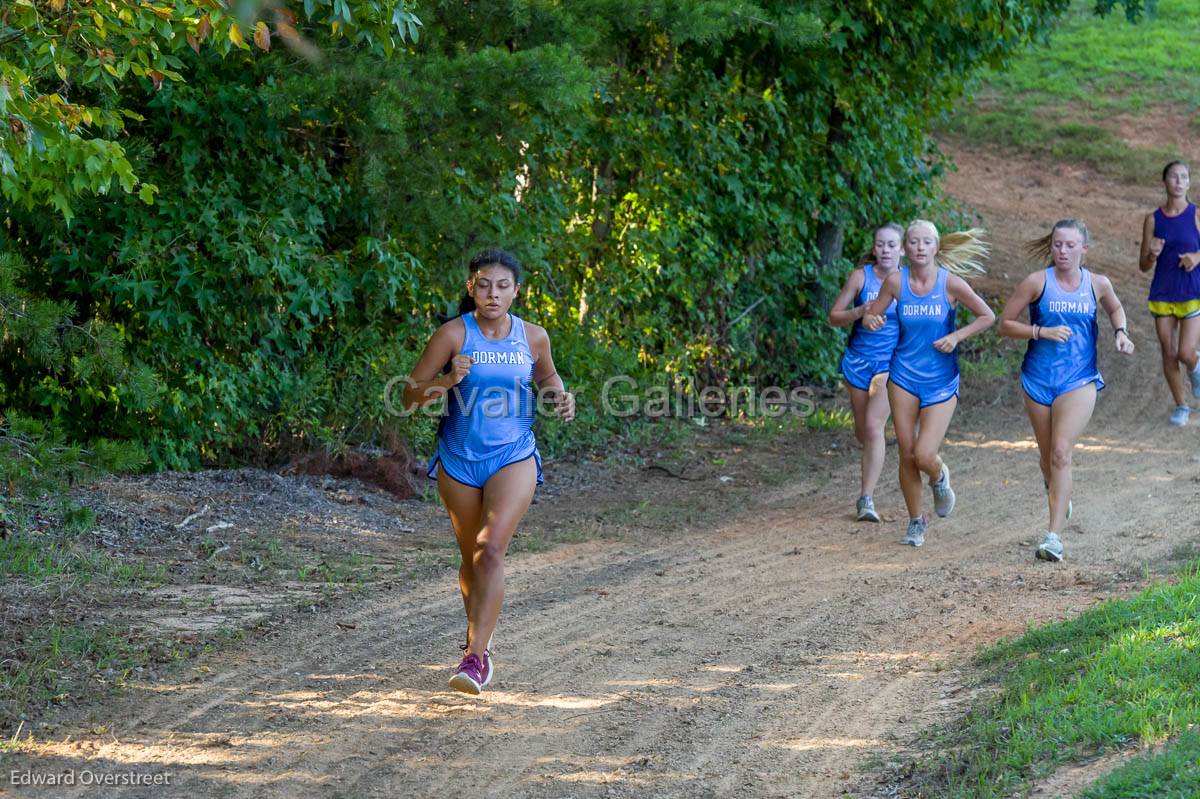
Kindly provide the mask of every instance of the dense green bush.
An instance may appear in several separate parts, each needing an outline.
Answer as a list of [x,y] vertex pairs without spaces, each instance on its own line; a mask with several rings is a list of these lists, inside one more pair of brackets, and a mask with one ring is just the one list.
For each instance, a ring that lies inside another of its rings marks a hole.
[[[10,360],[0,365],[0,387],[9,408],[45,420],[76,442],[102,435],[143,445],[155,466],[177,467],[278,455],[294,448],[406,439],[426,444],[432,426],[424,418],[397,420],[384,407],[384,384],[410,368],[427,337],[461,292],[466,258],[483,246],[507,246],[530,267],[519,313],[551,329],[561,370],[587,403],[614,372],[682,386],[828,379],[842,343],[823,324],[825,306],[848,263],[842,243],[856,256],[872,223],[929,209],[940,167],[925,131],[958,98],[973,67],[997,63],[1052,24],[1067,0],[808,3],[640,0],[553,4],[532,0],[430,1],[414,8],[423,23],[420,39],[385,59],[376,46],[313,37],[326,51],[321,65],[291,55],[176,50],[180,80],[126,80],[115,85],[125,117],[124,152],[137,179],[158,189],[152,206],[132,194],[76,196],[71,222],[29,203],[9,207],[0,234],[0,249],[19,254],[28,265],[28,290],[113,339],[129,366],[116,377]],[[580,440],[619,424],[585,408]]]

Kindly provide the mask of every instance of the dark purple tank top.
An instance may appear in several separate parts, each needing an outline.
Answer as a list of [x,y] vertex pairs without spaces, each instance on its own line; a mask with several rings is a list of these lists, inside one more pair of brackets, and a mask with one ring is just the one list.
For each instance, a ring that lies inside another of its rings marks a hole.
[[1166,216],[1160,207],[1154,211],[1154,236],[1165,240],[1164,248],[1157,259],[1149,294],[1149,301],[1182,302],[1200,299],[1200,268],[1187,272],[1178,266],[1180,254],[1200,251],[1200,235],[1196,223],[1196,206],[1190,202],[1183,212],[1174,217]]

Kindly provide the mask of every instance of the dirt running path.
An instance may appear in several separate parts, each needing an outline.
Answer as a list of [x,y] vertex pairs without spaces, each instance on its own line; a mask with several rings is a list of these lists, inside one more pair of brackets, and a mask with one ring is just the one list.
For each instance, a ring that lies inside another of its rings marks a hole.
[[[461,630],[461,606],[451,578],[373,599],[340,618],[357,626],[338,631],[329,620],[290,629],[214,662],[212,672],[151,695],[136,692],[110,711],[112,734],[83,743],[47,744],[6,764],[6,770],[169,773],[170,787],[15,789],[18,796],[272,797],[565,796],[818,797],[892,795],[859,779],[866,758],[902,751],[919,728],[958,712],[968,693],[960,670],[979,645],[1022,630],[1028,622],[1063,617],[1140,583],[1142,562],[1164,557],[1180,540],[1192,535],[1200,469],[1197,428],[1170,431],[1149,319],[1142,311],[1146,280],[1132,272],[1138,213],[1154,196],[1128,198],[1129,189],[994,158],[957,154],[962,169],[949,180],[952,193],[979,209],[997,241],[996,292],[1028,271],[1014,258],[1017,243],[1071,212],[1088,220],[1096,236],[1092,264],[1117,279],[1139,355],[1122,361],[1106,349],[1101,365],[1109,384],[1076,457],[1076,513],[1064,536],[1068,560],[1056,566],[1034,562],[1031,549],[1045,513],[1035,451],[1014,382],[994,392],[968,388],[944,450],[960,500],[953,518],[935,521],[921,550],[900,547],[901,521],[868,528],[850,521],[858,452],[844,448],[743,505],[730,523],[666,536],[565,546],[511,563],[510,596],[497,637],[495,687],[479,699],[449,693],[445,685]],[[880,505],[890,517],[903,517],[890,449]]]

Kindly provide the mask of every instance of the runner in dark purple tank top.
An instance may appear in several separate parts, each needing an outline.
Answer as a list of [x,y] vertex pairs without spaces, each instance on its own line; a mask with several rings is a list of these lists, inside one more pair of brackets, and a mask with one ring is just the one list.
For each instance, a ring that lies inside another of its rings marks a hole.
[[1197,345],[1200,340],[1200,270],[1195,269],[1200,263],[1200,210],[1186,198],[1190,181],[1188,165],[1179,161],[1173,161],[1164,168],[1162,175],[1167,199],[1163,205],[1145,217],[1139,262],[1141,272],[1154,271],[1149,297],[1149,308],[1154,317],[1162,358],[1164,376],[1171,392],[1175,407],[1168,420],[1170,425],[1181,426],[1187,424],[1191,411],[1188,392],[1180,367],[1186,368],[1190,381],[1190,397],[1200,399],[1200,366],[1197,359]]

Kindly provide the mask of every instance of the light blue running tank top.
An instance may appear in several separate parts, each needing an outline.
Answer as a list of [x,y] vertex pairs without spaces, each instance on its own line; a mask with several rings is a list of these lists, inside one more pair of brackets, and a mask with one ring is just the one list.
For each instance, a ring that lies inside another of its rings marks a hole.
[[[847,346],[848,351],[868,361],[887,361],[891,357],[899,335],[899,330],[896,312],[896,302],[894,299],[885,312],[885,325],[877,331],[870,331],[862,326],[862,320],[855,320]],[[869,263],[863,266],[864,276],[863,287],[855,298],[854,307],[868,305],[877,298],[883,282],[878,278],[873,264]]]
[[1080,286],[1073,292],[1064,291],[1057,280],[1053,266],[1045,270],[1045,287],[1040,297],[1028,307],[1031,324],[1045,327],[1068,326],[1071,330],[1070,339],[1061,343],[1046,339],[1030,339],[1022,366],[1022,373],[1038,383],[1049,386],[1062,386],[1099,377],[1097,365],[1097,304],[1090,271],[1081,268]]
[[954,382],[959,374],[957,351],[945,354],[933,348],[933,342],[955,330],[955,310],[950,304],[946,289],[948,270],[939,267],[934,288],[924,296],[914,294],[910,286],[910,271],[908,267],[901,267],[901,293],[897,303],[899,338],[892,356],[890,370],[891,380],[912,393],[914,387],[933,392]]
[[534,418],[533,370],[534,362],[522,320],[510,313],[511,329],[504,339],[492,340],[482,335],[472,312],[461,316],[466,330],[461,352],[475,360],[467,376],[448,393],[446,410],[439,425],[438,434],[444,446],[453,455],[470,460],[482,460],[497,450],[526,440],[531,450],[534,445],[532,429]]

